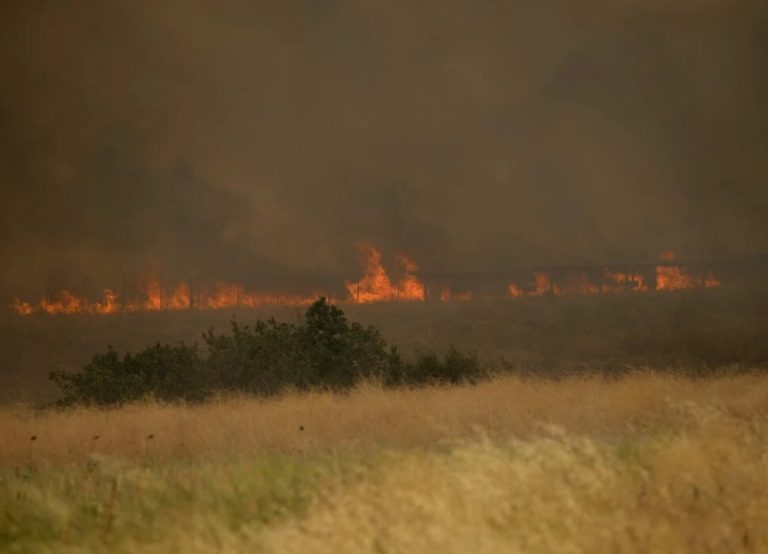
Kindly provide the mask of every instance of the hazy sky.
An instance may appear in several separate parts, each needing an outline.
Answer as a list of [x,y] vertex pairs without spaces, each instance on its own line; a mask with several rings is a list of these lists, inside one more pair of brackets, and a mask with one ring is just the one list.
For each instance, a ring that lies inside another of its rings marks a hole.
[[492,271],[515,265],[652,259],[661,249],[673,248],[686,258],[708,258],[768,250],[768,2],[720,0],[447,0],[115,1],[5,0],[0,8],[0,150],[2,287],[8,290],[39,282],[53,269],[108,276],[156,263],[178,277],[227,278],[270,284],[321,283],[357,273],[355,242],[364,238],[381,245],[390,261],[399,250],[409,254],[427,271]]

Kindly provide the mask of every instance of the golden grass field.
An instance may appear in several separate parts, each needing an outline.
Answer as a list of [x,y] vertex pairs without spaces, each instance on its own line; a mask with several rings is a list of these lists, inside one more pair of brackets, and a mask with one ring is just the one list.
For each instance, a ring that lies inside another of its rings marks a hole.
[[476,386],[392,391],[369,385],[343,395],[316,393],[268,399],[234,398],[197,406],[134,405],[107,411],[84,409],[36,412],[19,406],[0,409],[0,551],[7,552],[652,552],[768,552],[768,377],[757,373],[692,379],[648,372],[607,380],[596,377],[575,377],[558,381],[505,377]]

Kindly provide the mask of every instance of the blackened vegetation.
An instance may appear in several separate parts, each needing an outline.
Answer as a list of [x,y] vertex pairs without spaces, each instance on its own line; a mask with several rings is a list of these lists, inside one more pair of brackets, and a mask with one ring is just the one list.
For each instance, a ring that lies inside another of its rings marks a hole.
[[96,355],[79,373],[54,372],[49,376],[66,393],[59,403],[63,405],[86,404],[109,406],[151,397],[164,401],[202,401],[217,393],[244,393],[264,396],[275,395],[288,389],[299,390],[324,389],[341,390],[348,389],[365,380],[377,381],[388,387],[447,383],[456,384],[481,380],[487,375],[474,356],[465,355],[452,348],[442,358],[432,352],[420,355],[413,363],[403,360],[396,347],[388,346],[377,329],[348,321],[342,310],[321,298],[306,310],[304,322],[300,325],[279,322],[272,318],[246,326],[232,320],[230,333],[217,334],[210,330],[203,334],[204,346],[179,344],[174,346],[158,344],[135,354],[128,353],[121,358],[111,346],[106,353]]

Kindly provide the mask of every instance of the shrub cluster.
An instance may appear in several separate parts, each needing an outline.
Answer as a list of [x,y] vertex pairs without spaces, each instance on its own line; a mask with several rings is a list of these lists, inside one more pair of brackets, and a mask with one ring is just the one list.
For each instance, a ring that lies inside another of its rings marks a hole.
[[388,347],[377,329],[348,321],[342,310],[321,298],[307,309],[303,324],[280,323],[273,318],[250,325],[241,325],[233,320],[229,333],[217,334],[210,330],[203,334],[204,348],[181,344],[174,346],[157,344],[136,354],[127,354],[121,358],[111,346],[106,353],[97,355],[78,373],[54,372],[49,377],[64,390],[64,396],[60,403],[65,405],[79,403],[109,406],[153,396],[162,401],[201,401],[214,394],[235,392],[269,396],[290,389],[306,390],[320,388],[339,390],[347,389],[365,379],[376,380],[387,386],[412,386],[425,384],[474,382],[486,376],[475,357],[465,355],[452,348],[442,358],[431,352],[417,357],[415,363],[405,362],[395,347]]

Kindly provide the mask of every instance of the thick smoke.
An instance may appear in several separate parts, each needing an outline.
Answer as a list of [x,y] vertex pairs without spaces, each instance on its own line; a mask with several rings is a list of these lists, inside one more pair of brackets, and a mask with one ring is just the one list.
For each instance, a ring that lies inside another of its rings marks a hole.
[[688,0],[482,1],[344,0],[113,2],[5,1],[0,12],[0,173],[2,184],[0,238],[5,295],[35,288],[57,270],[106,283],[154,264],[179,279],[236,279],[264,287],[312,288],[357,275],[355,242],[363,238],[379,244],[390,258],[403,250],[432,272],[491,272],[513,266],[650,259],[667,247],[687,258],[716,258],[768,251],[768,5],[763,1]]

